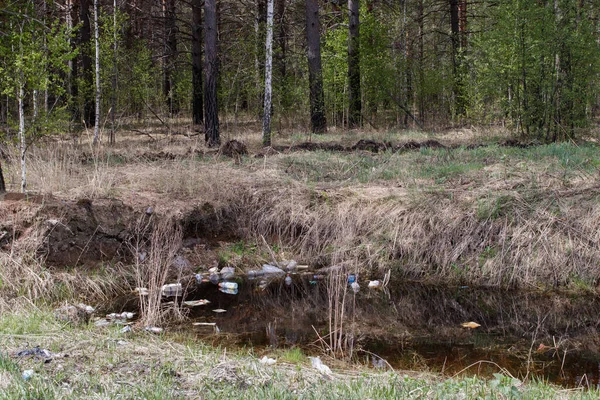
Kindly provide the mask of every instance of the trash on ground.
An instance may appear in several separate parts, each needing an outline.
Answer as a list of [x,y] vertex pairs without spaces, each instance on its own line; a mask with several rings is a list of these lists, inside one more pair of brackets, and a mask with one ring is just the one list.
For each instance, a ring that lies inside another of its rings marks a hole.
[[475,322],[471,321],[472,322],[466,322],[461,324],[462,327],[470,329],[474,329],[480,327],[481,325]]
[[254,279],[262,276],[265,275],[265,272],[261,270],[252,270],[247,273],[249,279]]
[[369,281],[368,286],[368,288],[380,288],[382,285],[381,281],[377,280],[373,280],[375,281]]
[[290,275],[288,274],[285,279],[284,281],[287,286],[291,286],[293,282],[293,281]]
[[134,290],[135,293],[141,296],[145,296],[149,295],[149,291],[147,288],[137,287]]
[[122,334],[131,332],[132,330],[131,326],[127,325],[128,326],[124,326],[120,331],[121,334],[122,332]]
[[221,278],[226,280],[228,279],[232,279],[235,275],[235,268],[231,267],[225,267],[220,270]]
[[34,370],[28,369],[30,370],[27,370],[23,371],[22,376],[22,378],[26,381],[30,380],[31,378],[34,374]]
[[219,291],[226,294],[237,295],[238,293],[238,289],[236,288],[234,289],[222,288],[223,287],[219,288]]
[[94,324],[95,326],[100,327],[105,327],[110,325],[112,323],[106,319],[100,319],[94,322]]
[[201,284],[203,281],[203,275],[199,273],[195,274],[194,276],[197,284]]
[[219,282],[219,287],[226,289],[238,289],[238,284],[235,282],[221,282],[220,284]]
[[220,309],[213,309],[212,311],[216,313],[224,313],[228,310],[222,309],[218,308]]
[[350,285],[350,286],[354,293],[358,293],[360,289],[360,284],[359,286],[358,282],[352,282]]
[[350,274],[348,277],[348,283],[352,284],[352,283],[356,282],[356,275],[354,274]]
[[48,350],[47,349],[43,349],[38,346],[35,347],[30,349],[21,350],[14,355],[17,357],[21,357],[32,356],[38,358],[44,359],[45,360],[52,359],[54,355]]
[[219,270],[218,267],[213,267],[209,269],[208,272],[212,274],[218,273]]
[[151,333],[158,334],[162,333],[163,332],[163,328],[152,326],[147,326],[149,327],[145,327],[145,330]]
[[263,264],[262,269],[263,273],[266,274],[273,274],[277,275],[278,274],[282,275],[286,273],[280,268],[269,264]]
[[214,284],[218,284],[221,279],[219,274],[216,274],[214,273],[209,276],[209,281]]
[[318,356],[316,357],[308,357],[310,358],[312,367],[318,371],[322,374],[328,375],[332,373],[330,369],[327,365],[323,364],[319,357]]
[[96,311],[94,307],[81,303],[80,302],[77,306],[78,308],[87,313],[90,314],[94,313]]
[[128,345],[129,343],[128,341],[122,340],[118,340],[117,343],[117,345],[122,346]]
[[276,359],[270,358],[266,356],[263,357],[263,358],[259,360],[260,363],[266,365],[273,365],[276,363]]
[[216,324],[215,322],[193,322],[192,325],[195,326],[209,326],[213,327],[217,325]]
[[182,284],[180,283],[173,283],[171,284],[166,284],[162,286],[161,291],[162,295],[165,297],[174,297],[181,296],[183,292]]
[[210,303],[210,301],[205,299],[200,299],[202,300],[196,300],[184,301],[183,304],[184,305],[188,307],[193,307],[198,306],[205,305]]

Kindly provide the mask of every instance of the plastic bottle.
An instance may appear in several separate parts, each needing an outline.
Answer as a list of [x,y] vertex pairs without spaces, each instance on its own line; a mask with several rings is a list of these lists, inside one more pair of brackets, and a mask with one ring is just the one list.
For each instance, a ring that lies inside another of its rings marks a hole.
[[238,284],[235,282],[220,282],[218,286],[224,289],[237,290],[238,288]]

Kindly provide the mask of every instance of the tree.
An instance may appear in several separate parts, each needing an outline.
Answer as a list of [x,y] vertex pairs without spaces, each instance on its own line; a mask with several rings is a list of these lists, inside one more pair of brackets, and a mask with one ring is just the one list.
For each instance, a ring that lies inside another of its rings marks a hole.
[[209,147],[220,146],[219,123],[217,93],[218,69],[217,44],[217,17],[216,0],[205,0],[204,5],[205,46],[205,61],[204,65],[205,71],[205,92],[204,90],[205,99],[204,103],[205,109],[205,139]]
[[164,56],[164,95],[167,100],[167,105],[170,113],[175,114],[179,114],[179,104],[175,96],[174,79],[175,66],[178,54],[177,47],[176,4],[174,0],[162,0],[164,23],[164,47],[165,51]]
[[78,87],[78,94],[80,91],[83,98],[83,121],[86,126],[95,126],[95,113],[92,94],[93,82],[94,82],[93,75],[92,63],[90,55],[91,49],[91,26],[89,12],[90,4],[90,0],[81,0],[79,7],[81,28],[79,29],[80,35],[79,45],[81,49],[81,53],[82,78],[83,88]]
[[272,78],[273,56],[272,48],[273,46],[273,0],[267,0],[267,20],[265,45],[265,76],[264,99],[263,126],[263,146],[271,146],[271,119],[272,97]]
[[306,18],[306,26],[309,78],[310,102],[311,128],[313,133],[324,133],[327,127],[326,124],[325,109],[323,87],[323,77],[321,59],[321,45],[319,9],[318,0],[306,0],[305,4]]
[[360,71],[360,47],[359,24],[359,0],[348,0],[349,27],[348,46],[348,87],[349,99],[348,122],[348,127],[353,128],[361,126],[362,122],[361,78]]
[[[0,91],[8,97],[16,100],[18,115],[18,134],[21,170],[21,191],[25,192],[27,187],[26,154],[32,136],[40,133],[34,129],[26,129],[26,114],[31,107],[27,107],[28,98],[33,103],[34,93],[45,91],[51,91],[56,94],[64,93],[63,82],[59,82],[68,68],[67,62],[76,55],[71,48],[69,40],[71,31],[59,25],[59,21],[54,21],[50,27],[35,17],[35,9],[32,3],[13,3],[6,19],[6,23],[10,30],[0,36]],[[30,121],[34,122],[32,109]]]
[[100,47],[99,34],[98,11],[98,0],[94,0],[93,7],[94,5],[94,31],[95,53],[95,85],[96,89],[95,94],[95,121],[93,143],[94,145],[98,144],[99,140],[100,111],[101,107],[101,91],[100,68]]
[[203,122],[203,101],[202,78],[202,12],[201,14],[203,0],[193,0],[192,7],[192,84],[193,88],[192,101],[192,113],[193,123],[200,126]]

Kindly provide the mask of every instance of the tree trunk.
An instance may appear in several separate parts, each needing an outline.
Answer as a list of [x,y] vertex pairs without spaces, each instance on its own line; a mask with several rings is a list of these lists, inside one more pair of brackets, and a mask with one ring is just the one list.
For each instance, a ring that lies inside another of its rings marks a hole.
[[94,27],[95,49],[95,76],[96,74],[95,83],[96,90],[95,93],[95,122],[93,142],[94,145],[98,144],[99,140],[100,111],[101,92],[100,71],[100,51],[99,36],[98,13],[98,0],[94,0]]
[[310,99],[311,125],[312,132],[320,134],[326,132],[326,120],[324,103],[323,80],[321,60],[320,37],[320,24],[318,0],[306,0],[306,27],[308,47],[308,59],[309,77]]
[[278,51],[275,55],[276,70],[278,71],[279,79],[283,88],[286,83],[287,73],[286,57],[287,59],[287,47],[288,25],[285,17],[286,13],[286,0],[276,0],[277,35],[276,39]]
[[263,146],[271,146],[271,117],[272,95],[272,69],[273,55],[272,51],[273,33],[273,0],[267,0],[267,16],[265,56],[265,76],[264,99],[263,126]]
[[461,65],[462,67],[462,56],[460,53],[461,48],[460,29],[459,6],[459,0],[449,0],[450,8],[451,37],[452,47],[453,86],[454,113],[458,116],[464,115],[465,109]]
[[360,54],[359,37],[359,0],[348,0],[349,27],[348,48],[348,74],[349,96],[348,123],[349,128],[361,127],[361,111],[362,107],[361,98]]
[[111,111],[111,123],[110,144],[115,144],[115,118],[117,102],[117,94],[118,72],[117,64],[118,58],[118,48],[117,25],[117,0],[113,0],[113,63],[112,86]]
[[80,21],[81,25],[80,32],[80,46],[83,48],[81,52],[81,58],[83,73],[83,80],[87,88],[83,88],[83,118],[85,125],[89,127],[95,125],[95,117],[92,90],[94,83],[92,67],[92,63],[88,46],[91,44],[91,27],[89,13],[90,0],[80,0]]
[[178,114],[179,110],[179,106],[174,91],[173,77],[177,56],[177,37],[176,14],[175,0],[163,0],[164,19],[165,27],[165,43],[164,66],[164,83],[163,87],[164,91],[164,95],[167,100],[167,105],[170,113],[174,114]]
[[204,90],[205,99],[204,103],[205,109],[205,139],[209,147],[220,146],[219,124],[217,96],[218,66],[217,49],[217,19],[216,0],[204,0],[204,7],[205,46],[205,92]]
[[19,82],[19,86],[17,94],[17,98],[19,119],[19,131],[18,131],[20,146],[21,177],[21,191],[26,194],[26,157],[25,159],[27,145],[26,142],[25,130],[25,126],[24,105],[23,106],[24,99],[23,76],[21,72],[21,81]]
[[202,125],[203,121],[203,101],[202,78],[202,12],[201,14],[203,0],[194,0],[192,4],[193,21],[192,22],[192,69],[193,91],[192,106],[193,124],[198,125]]
[[0,164],[0,194],[4,193],[6,192],[6,188],[5,181],[4,177],[1,162]]
[[[78,64],[76,59],[74,60],[70,59],[68,62],[68,66],[67,79],[68,79],[67,86],[67,91],[69,95],[71,117],[73,121],[79,121],[81,118],[80,110],[77,104],[78,92],[77,80],[78,72]],[[68,29],[71,30],[76,24],[78,12],[76,4],[73,0],[67,0],[66,15],[66,21]],[[77,47],[77,43],[68,38],[68,40],[73,50]]]

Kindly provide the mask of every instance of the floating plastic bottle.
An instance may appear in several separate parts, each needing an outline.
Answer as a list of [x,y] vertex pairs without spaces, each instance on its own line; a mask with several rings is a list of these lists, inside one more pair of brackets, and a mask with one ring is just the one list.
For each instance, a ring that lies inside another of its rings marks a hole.
[[169,284],[163,285],[161,289],[162,295],[166,297],[170,297],[181,296],[183,291],[182,284],[180,283],[172,283],[174,284]]
[[235,282],[221,282],[220,284],[219,282],[219,287],[220,287],[224,289],[229,289],[233,290],[234,289],[238,289],[238,284]]

